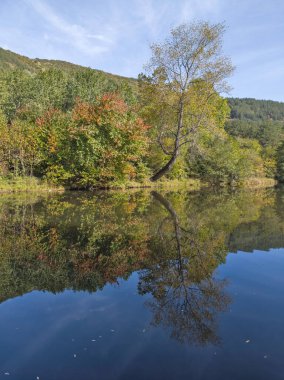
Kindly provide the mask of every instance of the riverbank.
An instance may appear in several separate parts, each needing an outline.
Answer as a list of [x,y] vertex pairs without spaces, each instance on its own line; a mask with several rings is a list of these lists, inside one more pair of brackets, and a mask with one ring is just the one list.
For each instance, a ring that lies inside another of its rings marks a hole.
[[155,182],[149,181],[151,180],[146,180],[142,182],[138,182],[130,181],[124,184],[114,184],[107,187],[103,187],[99,189],[115,190],[140,189],[146,188],[153,189],[181,189],[198,190],[207,185],[201,181],[202,180],[189,178],[185,179],[173,179],[171,180],[163,178]]
[[[83,190],[81,189],[75,189],[65,188],[61,186],[52,185],[46,181],[33,177],[14,177],[12,178],[0,177],[0,193],[4,193],[23,192],[63,192],[66,190]],[[162,180],[155,182],[147,181],[139,182],[135,182],[131,181],[124,184],[115,183],[111,185],[107,186],[99,186],[89,190],[119,190],[151,188],[156,189],[181,189],[198,190],[204,185],[201,181],[197,179],[171,180],[166,180],[162,179]]]
[[12,178],[0,177],[0,193],[24,192],[63,192],[65,189],[61,186],[56,186],[49,183],[43,180],[33,177],[14,177]]
[[[95,187],[91,190],[116,190],[139,189],[174,189],[199,190],[202,188],[210,188],[212,185],[201,181],[197,179],[186,179],[180,180],[176,179],[172,180],[162,179],[156,182],[147,181],[139,182],[129,182],[122,184],[115,183],[111,185]],[[27,192],[63,192],[66,190],[80,190],[78,189],[72,189],[61,186],[52,185],[46,181],[33,177],[18,177],[10,178],[0,177],[0,193]],[[274,179],[268,178],[248,178],[241,183],[238,187],[255,189],[260,188],[274,187],[277,183]]]

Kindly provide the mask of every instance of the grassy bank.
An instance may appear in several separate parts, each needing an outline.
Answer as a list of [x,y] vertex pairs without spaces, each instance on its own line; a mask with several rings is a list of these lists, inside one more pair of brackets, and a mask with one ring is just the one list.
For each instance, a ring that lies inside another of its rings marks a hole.
[[[156,182],[146,181],[140,182],[136,182],[130,181],[124,184],[119,183],[115,183],[115,182],[108,186],[102,186],[94,187],[93,191],[94,190],[103,190],[101,189],[110,190],[123,190],[136,188],[171,189],[186,189],[197,190],[201,188],[201,181],[196,179],[172,180],[163,179]],[[0,192],[36,192],[41,191],[52,192],[56,192],[65,191],[64,187],[60,186],[56,186],[49,183],[43,180],[33,177],[14,177],[10,178],[4,177],[0,177]],[[68,187],[66,190],[70,190]]]
[[[217,188],[230,187],[228,184],[220,183],[219,186],[206,182],[196,179],[191,178],[187,179],[175,179],[171,180],[162,178],[156,182],[146,181],[142,183],[136,182],[129,182],[125,184],[117,184],[115,183],[105,189],[128,189],[135,188],[172,189],[183,189],[198,190],[202,188]],[[271,178],[263,177],[250,177],[252,178],[247,178],[238,183],[232,187],[248,188],[248,189],[273,187],[277,185],[277,181]]]
[[197,179],[173,179],[171,180],[162,178],[159,181],[153,182],[149,180],[146,180],[142,182],[129,181],[124,184],[114,183],[105,188],[108,189],[122,189],[124,190],[129,189],[142,188],[165,189],[188,189],[197,190],[202,187],[202,182]]
[[[110,185],[105,187],[101,186],[96,187],[92,190],[116,190],[139,189],[169,189],[198,190],[204,187],[209,188],[212,186],[197,179],[184,179],[180,180],[176,179],[171,180],[167,179],[162,179],[156,182],[147,181],[139,182],[128,182],[124,184],[118,183],[113,183]],[[14,177],[12,178],[0,177],[0,192],[50,192],[61,192],[65,190],[63,186],[56,186],[34,177]],[[248,178],[241,183],[238,187],[249,188],[261,188],[272,187],[276,185],[276,180],[269,178]]]
[[8,178],[4,177],[0,177],[0,192],[51,192],[55,192],[64,191],[64,188],[61,186],[55,186],[50,184],[45,181],[38,179],[34,177],[14,177]]

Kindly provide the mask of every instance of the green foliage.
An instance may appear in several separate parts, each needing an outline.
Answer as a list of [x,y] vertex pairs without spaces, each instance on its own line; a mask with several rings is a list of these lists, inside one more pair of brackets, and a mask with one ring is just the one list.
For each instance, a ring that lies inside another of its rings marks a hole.
[[15,116],[17,111],[32,101],[35,97],[35,93],[32,89],[32,85],[31,76],[23,71],[17,70],[12,72],[9,71],[5,72],[0,72],[0,104],[3,111],[9,122],[11,122]]
[[261,147],[256,140],[242,139],[235,139],[229,136],[225,133],[213,136],[207,133],[199,136],[198,150],[191,152],[188,158],[188,162],[190,174],[202,178],[212,183],[236,184],[249,177],[262,177],[265,175],[261,155]]
[[276,153],[276,176],[279,182],[284,182],[284,142],[282,142],[279,146]]
[[28,191],[30,197],[30,193],[48,192],[60,192],[65,191],[63,187],[54,186],[50,183],[44,180],[29,176],[9,176],[1,177],[0,175],[0,193],[4,192],[5,193],[27,193]]
[[220,92],[227,90],[226,78],[231,75],[233,68],[229,59],[222,54],[222,39],[225,28],[223,24],[211,24],[207,22],[193,22],[189,24],[183,24],[171,30],[169,37],[159,44],[151,45],[152,55],[147,66],[149,76],[143,75],[139,76],[140,88],[140,98],[142,102],[142,111],[156,130],[158,146],[167,157],[166,161],[150,179],[156,181],[171,171],[186,146],[193,143],[197,133],[204,127],[211,128],[211,118],[216,118],[212,104]]
[[258,100],[251,98],[245,98],[241,99],[237,98],[228,98],[229,103],[231,110],[231,119],[249,120],[258,121],[265,121],[269,120],[276,121],[284,121],[284,102],[279,102],[267,100]]
[[64,113],[60,111],[50,111],[37,121],[40,137],[40,143],[44,158],[39,169],[52,182],[61,183],[73,187],[80,187],[87,188],[95,186],[107,186],[112,182],[122,182],[126,180],[141,180],[147,172],[142,160],[146,154],[147,142],[146,132],[148,128],[127,105],[121,98],[114,94],[109,94],[99,98],[97,104],[93,104],[77,101],[71,113]]
[[284,123],[279,121],[266,121],[244,120],[235,120],[228,120],[225,127],[226,131],[231,135],[237,137],[241,137],[245,138],[256,139],[260,142],[262,146],[267,147],[265,146],[277,147],[279,143],[284,137]]
[[57,60],[53,60],[41,59],[38,58],[32,59],[2,48],[0,46],[0,68],[3,72],[19,70],[31,74],[33,74],[52,69],[65,72],[71,76],[76,75],[74,74],[85,72],[86,70],[91,71],[99,76],[103,78],[107,81],[113,81],[119,84],[127,83],[132,89],[136,89],[136,81],[132,78],[128,78],[104,72],[100,70],[92,69],[87,69],[86,67],[74,64],[69,62]]
[[99,97],[106,93],[115,92],[119,93],[128,104],[135,104],[136,98],[131,86],[125,80],[118,81],[98,71],[87,69],[82,70],[71,73],[51,67],[44,71],[40,71],[32,74],[19,70],[10,70],[0,72],[0,106],[10,123],[16,117],[21,115],[26,118],[33,121],[44,112],[54,108],[65,112],[73,108],[78,98],[84,101],[92,103]]
[[148,173],[143,159],[147,154],[147,147],[148,141],[147,132],[148,128],[131,107],[127,105],[119,95],[110,93],[97,98],[95,103],[85,102],[77,100],[70,112],[63,112],[59,104],[62,100],[60,88],[55,86],[54,92],[45,98],[49,104],[54,101],[53,107],[34,120],[35,115],[31,115],[30,109],[18,111],[10,124],[2,111],[0,115],[0,154],[1,170],[3,175],[11,173],[15,175],[35,175],[45,178],[53,183],[61,184],[73,187],[87,188],[95,186],[107,186],[112,182],[121,183],[127,180],[132,181],[141,181]]
[[277,154],[277,150],[284,138],[284,104],[279,102],[251,99],[241,99],[229,98],[228,100],[231,108],[231,120],[227,121],[225,128],[230,135],[236,137],[240,137],[248,139],[256,139],[260,143],[262,148],[260,153],[262,158],[265,175],[268,177],[273,178],[277,175],[277,168],[276,159],[280,160],[275,156],[279,156],[279,151]]
[[12,124],[7,123],[5,116],[0,111],[0,139],[1,143],[0,148],[0,160],[1,164],[0,168],[1,170],[0,174],[12,173],[17,176],[20,175],[33,175],[34,169],[42,160],[42,156],[40,151],[38,130],[35,125],[24,120],[19,119],[15,119]]
[[148,143],[147,128],[135,113],[136,99],[131,86],[125,81],[95,70],[84,69],[69,71],[56,68],[51,65],[48,69],[24,71],[19,69],[0,71],[0,136],[1,140],[0,151],[0,174],[5,175],[11,174],[18,176],[34,175],[44,177],[53,183],[76,187],[108,186],[111,182],[119,184],[124,181],[140,181],[149,174],[143,160],[146,155],[146,147]]

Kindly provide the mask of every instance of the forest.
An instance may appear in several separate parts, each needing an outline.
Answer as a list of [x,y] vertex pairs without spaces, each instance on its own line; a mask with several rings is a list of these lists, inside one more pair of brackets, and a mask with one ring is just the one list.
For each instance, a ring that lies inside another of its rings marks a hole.
[[227,98],[221,95],[227,90],[227,79],[234,71],[229,59],[220,53],[224,29],[222,24],[199,23],[175,28],[165,43],[151,45],[152,57],[145,71],[136,79],[117,76],[66,62],[31,59],[0,48],[0,180],[31,177],[73,189],[85,189],[143,185],[160,180],[183,180],[191,178],[215,185],[239,185],[249,178],[260,178],[284,180],[284,103],[262,100]]

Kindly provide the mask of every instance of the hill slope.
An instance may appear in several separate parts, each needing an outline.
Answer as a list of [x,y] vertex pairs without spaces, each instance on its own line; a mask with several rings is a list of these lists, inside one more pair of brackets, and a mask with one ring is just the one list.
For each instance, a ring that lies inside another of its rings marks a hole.
[[275,101],[267,100],[259,100],[251,98],[227,98],[231,109],[231,119],[249,120],[256,121],[268,121],[266,120],[275,121],[284,121],[284,103]]
[[[231,109],[231,119],[244,120],[256,122],[265,121],[277,121],[284,122],[284,102],[279,102],[267,100],[259,100],[248,98],[227,98]],[[59,69],[69,73],[89,70],[85,67],[65,61],[55,60],[40,59],[38,58],[32,59],[2,48],[0,48],[0,70],[12,70],[19,69],[34,73],[52,68]],[[128,78],[104,72],[104,71],[93,69],[88,69],[99,73],[106,77],[106,79],[110,79],[121,82],[127,82],[131,87],[136,86],[136,80],[133,78]]]
[[98,72],[104,75],[108,78],[120,81],[127,81],[128,83],[133,85],[136,79],[121,76],[105,72],[100,70],[92,69],[79,65],[64,61],[58,60],[39,59],[39,58],[32,59],[13,52],[9,50],[6,50],[0,47],[0,70],[15,70],[17,69],[24,70],[31,73],[35,73],[42,70],[46,70],[52,68],[59,69],[70,73],[84,71],[89,69],[93,71]]

